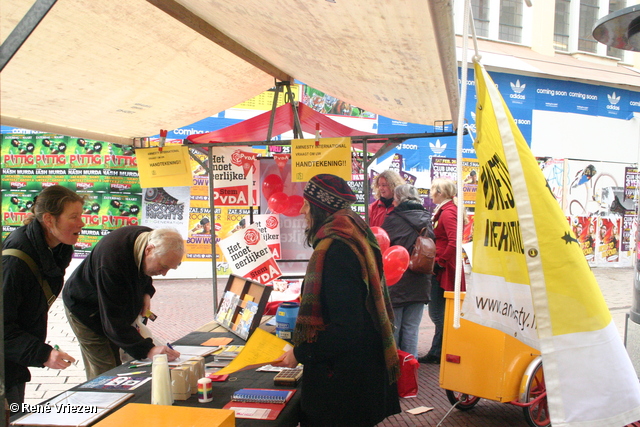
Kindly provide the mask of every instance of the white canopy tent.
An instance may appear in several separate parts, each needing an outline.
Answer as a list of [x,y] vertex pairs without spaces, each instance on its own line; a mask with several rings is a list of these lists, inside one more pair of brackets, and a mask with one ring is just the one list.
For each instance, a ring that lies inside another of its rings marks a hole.
[[[452,4],[445,0],[268,0],[58,0],[0,73],[1,119],[3,125],[84,137],[122,144],[138,145],[138,139],[158,134],[161,129],[173,129],[190,124],[238,104],[274,86],[276,81],[299,81],[366,110],[398,120],[429,125],[441,120],[450,121],[457,117],[459,97]],[[3,60],[10,48],[4,41],[28,12],[33,1],[0,0],[0,32]]]

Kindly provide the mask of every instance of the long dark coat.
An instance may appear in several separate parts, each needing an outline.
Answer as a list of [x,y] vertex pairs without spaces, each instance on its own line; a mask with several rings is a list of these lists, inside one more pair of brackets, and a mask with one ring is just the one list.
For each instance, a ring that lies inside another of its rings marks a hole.
[[346,244],[335,240],[328,249],[324,263],[321,293],[322,315],[327,328],[319,332],[317,341],[310,343],[306,342],[295,346],[294,353],[298,361],[305,365],[301,389],[302,426],[373,426],[389,416],[400,412],[396,383],[389,383],[384,357],[381,335],[375,327],[365,304],[366,290],[362,277],[358,258]]
[[[46,343],[48,311],[49,307],[40,283],[25,262],[14,256],[2,256],[3,284],[5,375],[6,389],[10,388],[20,383],[28,382],[31,378],[28,366],[43,367],[53,348]],[[51,250],[46,242],[42,226],[35,218],[30,224],[20,227],[12,232],[3,243],[3,249],[19,249],[31,257],[38,266],[43,278],[47,280],[53,294],[57,296],[62,289],[65,271],[71,260],[73,249],[71,245],[60,244]]]
[[[418,232],[414,226],[420,229],[427,227],[429,237],[434,238],[430,214],[421,204],[410,202],[403,202],[388,214],[382,226],[389,236],[391,246],[398,245],[403,246],[411,254]],[[389,287],[390,296],[393,307],[400,307],[414,303],[428,303],[431,285],[431,275],[415,273],[407,269],[403,275],[397,283]],[[409,223],[404,218],[408,219]]]

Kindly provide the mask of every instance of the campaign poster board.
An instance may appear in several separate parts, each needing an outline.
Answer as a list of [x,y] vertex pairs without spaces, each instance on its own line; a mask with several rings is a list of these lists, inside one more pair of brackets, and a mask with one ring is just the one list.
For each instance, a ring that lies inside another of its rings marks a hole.
[[255,223],[235,232],[225,239],[220,241],[219,245],[226,259],[233,274],[242,277],[264,284],[266,284],[283,275],[271,251],[264,240],[256,223]]

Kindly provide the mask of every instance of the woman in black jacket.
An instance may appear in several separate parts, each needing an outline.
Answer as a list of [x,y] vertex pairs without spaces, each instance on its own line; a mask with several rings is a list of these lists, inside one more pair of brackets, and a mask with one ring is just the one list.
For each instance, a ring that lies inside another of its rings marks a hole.
[[[418,357],[418,343],[419,329],[425,305],[429,302],[431,275],[415,273],[407,269],[398,282],[389,288],[390,297],[394,312],[394,336],[399,349]],[[434,238],[430,213],[422,206],[422,201],[416,189],[411,184],[403,184],[394,189],[394,210],[388,214],[382,226],[389,236],[390,245],[399,245],[405,247],[410,254],[413,250],[413,246],[420,230],[427,228],[429,238]]]
[[389,416],[401,412],[396,383],[399,371],[397,350],[392,335],[391,308],[382,276],[382,257],[374,236],[362,218],[349,207],[357,198],[346,182],[335,175],[321,174],[310,179],[304,191],[304,204],[301,210],[307,221],[306,239],[314,248],[304,280],[299,311],[293,336],[294,347],[273,365],[294,368],[300,361],[304,366],[301,399],[300,425],[304,427],[368,427],[376,425]]
[[[4,350],[6,397],[9,403],[23,404],[26,384],[31,378],[28,366],[64,369],[76,360],[70,355],[45,343],[47,332],[47,311],[62,289],[65,271],[72,258],[73,248],[84,225],[82,219],[83,197],[64,187],[55,185],[46,188],[38,195],[23,225],[12,232],[3,243],[3,250]],[[41,275],[42,283],[35,275]],[[34,262],[33,268],[28,264]],[[6,251],[10,249],[19,251]]]

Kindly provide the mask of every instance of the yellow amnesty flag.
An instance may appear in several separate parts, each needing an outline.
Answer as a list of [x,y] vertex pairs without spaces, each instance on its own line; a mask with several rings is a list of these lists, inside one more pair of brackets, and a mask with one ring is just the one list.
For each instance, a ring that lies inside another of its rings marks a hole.
[[474,64],[478,104],[476,112],[477,138],[475,144],[479,165],[479,180],[474,221],[472,283],[468,285],[462,311],[465,319],[498,329],[541,351],[551,423],[555,427],[593,427],[622,426],[640,419],[640,387],[637,376],[617,331],[600,290],[566,218],[548,186],[544,177],[498,90],[482,65]]

